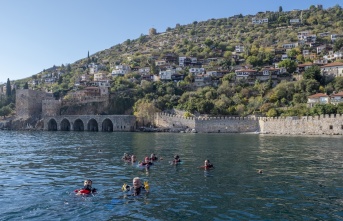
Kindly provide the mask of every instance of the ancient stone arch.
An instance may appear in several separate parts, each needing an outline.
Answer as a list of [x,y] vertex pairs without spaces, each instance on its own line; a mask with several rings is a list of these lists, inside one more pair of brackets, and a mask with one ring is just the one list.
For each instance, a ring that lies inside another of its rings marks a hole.
[[76,131],[84,131],[84,124],[82,120],[80,119],[76,119],[74,122],[73,126],[73,130]]
[[49,120],[48,125],[48,130],[51,131],[57,131],[57,124],[56,120],[52,118],[52,119]]
[[70,131],[71,129],[71,125],[68,119],[67,120],[66,118],[62,120],[60,126],[60,130],[63,131]]
[[98,122],[93,118],[89,120],[87,126],[87,130],[90,131],[97,131],[95,132],[99,131],[98,126]]
[[113,124],[111,120],[107,118],[102,122],[102,131],[105,132],[113,132]]

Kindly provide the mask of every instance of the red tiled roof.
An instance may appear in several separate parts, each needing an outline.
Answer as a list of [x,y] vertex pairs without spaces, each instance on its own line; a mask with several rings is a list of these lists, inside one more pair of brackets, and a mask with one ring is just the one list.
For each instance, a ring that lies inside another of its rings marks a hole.
[[303,64],[299,64],[298,67],[304,67],[309,66],[313,66],[314,64],[310,62],[307,62]]
[[330,97],[326,94],[322,93],[319,93],[312,95],[307,98],[315,98],[326,97]]
[[343,96],[343,91],[339,92],[335,94],[332,94],[331,97],[338,96],[340,97]]
[[244,69],[240,70],[236,70],[236,72],[258,72],[256,70],[248,69]]
[[332,62],[334,63],[329,63],[329,64],[322,66],[324,67],[328,67],[339,66],[343,66],[343,63],[341,62]]

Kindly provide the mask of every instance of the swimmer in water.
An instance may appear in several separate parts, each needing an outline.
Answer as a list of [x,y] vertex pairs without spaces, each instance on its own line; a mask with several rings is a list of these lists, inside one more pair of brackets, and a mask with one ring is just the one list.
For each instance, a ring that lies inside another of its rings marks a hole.
[[204,162],[204,166],[199,167],[202,168],[206,170],[209,169],[214,169],[214,165],[209,161],[211,160],[206,159]]
[[182,162],[181,161],[180,157],[178,156],[180,155],[175,155],[173,161],[171,161],[175,164]]
[[125,191],[131,191],[133,196],[137,196],[140,195],[141,192],[145,192],[148,193],[149,191],[149,187],[148,182],[144,182],[144,185],[142,185],[141,179],[138,177],[137,177],[133,178],[133,179],[131,188],[129,185],[124,184],[122,188]]
[[158,159],[154,153],[152,153],[149,159],[151,160],[149,161],[154,161],[158,160]]
[[92,188],[92,180],[88,179],[84,181],[84,186],[83,188],[79,190],[75,190],[77,196],[78,195],[84,195],[92,193],[95,193],[96,191],[96,189],[94,188]]

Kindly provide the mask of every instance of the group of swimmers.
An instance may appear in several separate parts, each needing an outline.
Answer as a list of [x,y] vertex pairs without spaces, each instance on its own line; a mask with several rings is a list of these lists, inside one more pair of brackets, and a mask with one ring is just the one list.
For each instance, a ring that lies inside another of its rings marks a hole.
[[[135,177],[132,182],[132,186],[127,185],[125,182],[121,190],[131,192],[133,196],[137,196],[138,195],[142,192],[144,192],[148,193],[149,191],[149,185],[147,181],[145,181],[142,185],[142,181],[139,177]],[[79,190],[75,190],[77,196],[78,195],[87,195],[91,194],[96,193],[96,189],[92,187],[92,180],[88,179],[84,181],[84,187]],[[153,161],[157,161],[158,157],[153,153],[149,157],[145,157],[144,161],[139,161],[139,166],[144,166],[148,169],[152,164],[153,166]],[[137,159],[135,155],[130,155],[126,153],[125,152],[122,158],[125,162],[130,162],[134,163],[138,160]],[[204,161],[204,165],[199,167],[206,170],[210,169],[214,169],[214,165],[210,162],[211,161],[207,159]],[[179,155],[175,155],[171,163],[176,165],[180,163],[181,161]],[[159,160],[163,160],[162,156]]]

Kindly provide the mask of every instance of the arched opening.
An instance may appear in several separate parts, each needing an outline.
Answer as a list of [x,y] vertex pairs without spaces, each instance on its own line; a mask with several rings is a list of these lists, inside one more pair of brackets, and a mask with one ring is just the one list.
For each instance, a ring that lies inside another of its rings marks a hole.
[[50,119],[48,123],[48,131],[57,131],[57,123],[55,119]]
[[109,119],[105,119],[102,124],[102,131],[105,132],[113,132],[113,124],[111,120]]
[[71,128],[69,120],[65,119],[64,118],[61,122],[61,131],[70,131]]
[[98,124],[96,120],[95,119],[91,119],[88,123],[87,127],[88,131],[96,131],[97,133],[98,129]]
[[77,119],[77,121],[76,119],[73,126],[73,130],[76,131],[84,131],[84,125],[81,119]]

